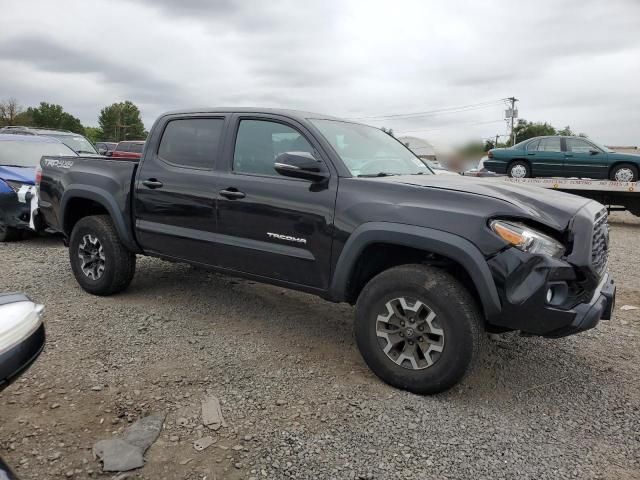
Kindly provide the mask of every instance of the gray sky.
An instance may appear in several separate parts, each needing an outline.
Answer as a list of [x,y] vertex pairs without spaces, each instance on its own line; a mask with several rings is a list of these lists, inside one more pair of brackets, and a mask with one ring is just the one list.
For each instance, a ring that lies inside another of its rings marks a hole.
[[[549,122],[558,127],[569,126],[604,144],[640,145],[640,0],[497,1],[362,1],[330,0],[310,1],[152,0],[70,1],[0,0],[0,98],[16,97],[24,107],[46,101],[60,104],[87,125],[96,125],[100,108],[114,102],[129,99],[140,106],[147,129],[162,110],[196,106],[253,106],[297,108],[353,118],[421,112],[431,113],[410,118],[368,118],[366,122],[425,138],[437,145],[506,133],[502,98],[516,95],[521,118]],[[452,107],[492,103],[474,108],[456,109]]]

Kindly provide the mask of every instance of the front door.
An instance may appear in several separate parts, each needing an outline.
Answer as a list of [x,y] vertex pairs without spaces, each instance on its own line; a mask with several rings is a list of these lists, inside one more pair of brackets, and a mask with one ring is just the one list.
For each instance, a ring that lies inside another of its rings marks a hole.
[[600,149],[584,139],[570,137],[564,139],[565,143],[565,175],[569,177],[576,177],[598,179],[608,178],[608,163],[607,154]]
[[[228,149],[227,172],[220,172],[221,189],[217,201],[220,250],[220,266],[237,271],[317,289],[326,289],[329,283],[333,220],[338,178],[318,143],[304,127],[291,120],[269,115],[249,116],[236,115],[233,122],[232,148]],[[329,179],[321,183],[281,176],[274,170],[275,156],[288,151],[307,152],[326,164],[331,174]]]
[[527,158],[531,164],[533,176],[541,177],[564,176],[563,168],[564,156],[562,150],[560,137],[542,137],[536,146],[530,145],[527,151]]
[[[191,115],[187,118],[171,117],[155,129],[162,135],[157,151],[147,150],[136,179],[135,214],[138,241],[145,252],[213,265],[217,264],[215,243],[216,225],[216,203],[217,192],[215,168],[216,160],[221,146],[226,119],[219,117],[195,117]],[[154,139],[149,145],[158,143]]]

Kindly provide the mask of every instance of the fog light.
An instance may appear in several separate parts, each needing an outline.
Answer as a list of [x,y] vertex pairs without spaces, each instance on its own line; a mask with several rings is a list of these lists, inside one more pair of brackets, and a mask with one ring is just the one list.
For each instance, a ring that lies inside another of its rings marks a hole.
[[546,294],[546,301],[547,303],[551,303],[552,299],[553,299],[554,293],[552,288],[549,288]]

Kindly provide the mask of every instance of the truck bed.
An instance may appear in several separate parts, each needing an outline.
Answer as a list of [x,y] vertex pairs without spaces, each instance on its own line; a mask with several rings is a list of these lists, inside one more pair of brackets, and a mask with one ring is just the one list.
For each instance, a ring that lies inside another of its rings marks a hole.
[[535,186],[543,188],[558,190],[592,199],[609,206],[610,210],[627,210],[636,216],[640,216],[640,182],[620,182],[608,180],[597,180],[585,178],[567,178],[561,177],[539,178],[513,178],[506,176],[483,177],[488,181]]
[[132,188],[139,160],[111,160],[106,157],[45,157],[41,158],[42,175],[39,192],[39,211],[48,227],[63,233],[66,220],[61,214],[69,202],[73,202],[73,214],[79,215],[93,208],[99,202],[106,206],[120,232],[131,232],[132,212]]

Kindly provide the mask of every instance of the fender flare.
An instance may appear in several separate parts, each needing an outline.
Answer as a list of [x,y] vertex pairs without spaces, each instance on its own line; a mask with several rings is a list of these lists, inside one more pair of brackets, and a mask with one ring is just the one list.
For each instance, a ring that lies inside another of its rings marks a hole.
[[431,252],[450,259],[461,265],[469,275],[479,295],[486,319],[501,312],[501,305],[496,286],[485,258],[473,243],[457,235],[430,228],[387,222],[369,222],[361,225],[350,235],[337,261],[329,291],[331,297],[337,301],[345,301],[349,283],[353,270],[360,255],[368,245],[376,243],[385,243],[415,248]]
[[72,232],[66,231],[65,224],[65,219],[67,211],[67,204],[72,200],[78,198],[92,200],[104,207],[107,211],[113,221],[119,237],[123,244],[132,252],[140,252],[140,248],[136,243],[127,225],[120,208],[113,197],[105,190],[98,187],[83,185],[72,185],[65,189],[60,202],[60,225],[65,235],[69,237]]

